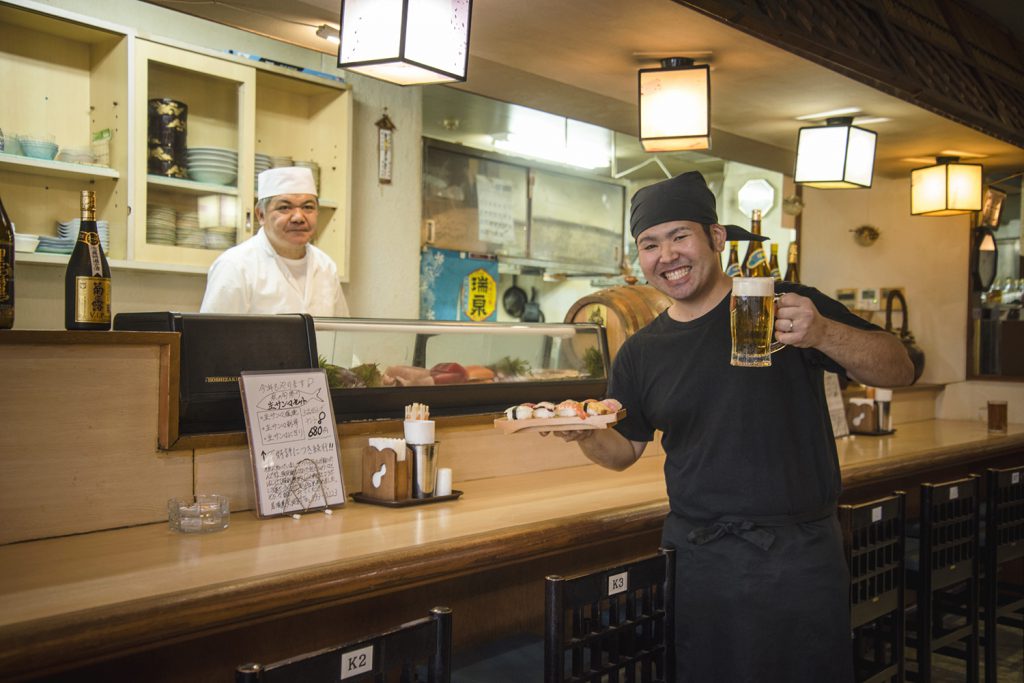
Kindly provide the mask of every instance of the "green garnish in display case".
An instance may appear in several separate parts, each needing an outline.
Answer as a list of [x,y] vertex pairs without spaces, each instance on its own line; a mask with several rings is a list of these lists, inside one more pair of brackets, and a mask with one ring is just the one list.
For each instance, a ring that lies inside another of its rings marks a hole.
[[496,362],[493,369],[497,375],[504,377],[524,376],[531,372],[531,366],[527,361],[517,358],[514,359],[509,356],[505,356]]
[[351,368],[351,372],[355,374],[363,383],[364,387],[379,387],[384,386],[381,371],[376,363],[365,363]]
[[602,355],[598,349],[591,347],[586,349],[582,359],[586,375],[593,378],[602,377],[604,373],[604,361]]
[[367,386],[367,383],[349,369],[336,365],[327,362],[322,355],[318,357],[319,367],[325,369],[328,380],[328,384],[330,388],[363,388]]

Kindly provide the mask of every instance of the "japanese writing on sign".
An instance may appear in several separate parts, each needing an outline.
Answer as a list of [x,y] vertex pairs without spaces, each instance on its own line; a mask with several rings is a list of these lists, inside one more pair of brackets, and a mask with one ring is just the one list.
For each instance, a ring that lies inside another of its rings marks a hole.
[[494,312],[496,305],[497,284],[493,277],[484,269],[477,269],[467,276],[465,311],[466,315],[473,321],[478,322],[486,319]]

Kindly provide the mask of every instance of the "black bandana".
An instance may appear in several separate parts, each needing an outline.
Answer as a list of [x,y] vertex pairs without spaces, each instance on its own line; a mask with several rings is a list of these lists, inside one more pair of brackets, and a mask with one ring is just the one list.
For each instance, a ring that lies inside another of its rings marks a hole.
[[[691,171],[640,189],[632,197],[630,223],[631,233],[635,240],[645,229],[670,221],[686,220],[705,225],[717,224],[716,200],[702,175],[696,171]],[[756,236],[739,226],[725,225],[728,241],[766,240],[765,236]]]

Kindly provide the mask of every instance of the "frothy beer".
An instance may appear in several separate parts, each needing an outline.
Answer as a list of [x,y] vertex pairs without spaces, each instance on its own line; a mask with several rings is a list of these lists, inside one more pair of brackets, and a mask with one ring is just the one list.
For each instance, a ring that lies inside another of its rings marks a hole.
[[775,307],[774,298],[774,282],[772,278],[746,278],[738,277],[733,279],[732,295],[730,301],[730,319],[732,343],[731,364],[735,366],[752,367],[762,367],[771,366],[771,353],[783,346],[777,343],[773,346],[772,339],[774,328]]

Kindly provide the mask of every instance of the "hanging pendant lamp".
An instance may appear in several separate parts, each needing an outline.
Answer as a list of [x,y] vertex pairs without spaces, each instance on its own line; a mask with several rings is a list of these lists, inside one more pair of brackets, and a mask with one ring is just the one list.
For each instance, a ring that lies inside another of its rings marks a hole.
[[399,85],[410,85],[466,81],[467,74],[472,0],[342,0],[338,67]]
[[936,164],[932,166],[916,169],[911,172],[911,215],[946,216],[963,214],[982,210],[982,165],[959,163],[959,157],[949,157],[941,156],[936,158]]
[[825,125],[801,128],[798,133],[797,158],[793,181],[807,186],[822,189],[857,189],[871,187],[877,134],[872,131],[852,125],[853,117],[836,117],[827,119]]
[[706,150],[710,148],[710,68],[707,64],[697,66],[692,58],[674,57],[661,60],[661,68],[639,70],[638,76],[639,96],[639,123],[640,139],[645,151],[650,152]]

